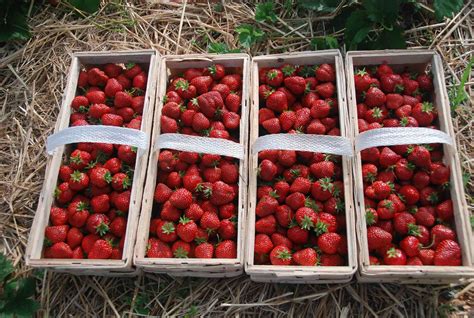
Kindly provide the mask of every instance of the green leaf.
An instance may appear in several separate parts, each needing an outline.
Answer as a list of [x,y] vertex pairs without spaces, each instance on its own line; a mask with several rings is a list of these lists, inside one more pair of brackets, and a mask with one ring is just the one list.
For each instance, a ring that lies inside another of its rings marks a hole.
[[251,25],[245,24],[243,24],[239,26],[234,30],[239,34],[239,41],[242,46],[246,48],[250,48],[253,44],[259,41],[263,38],[264,34],[262,30]]
[[100,6],[100,0],[68,0],[69,3],[77,9],[86,13],[92,14],[98,11]]
[[255,14],[255,19],[260,22],[267,21],[275,22],[277,19],[276,14],[275,16],[274,3],[272,2],[263,2],[265,3],[261,3],[257,4]]
[[388,28],[396,22],[402,2],[405,2],[402,0],[389,0],[391,1],[383,0],[363,0],[363,5],[366,9],[368,18],[372,21],[382,24],[386,28]]
[[371,42],[368,46],[372,49],[402,49],[406,48],[406,43],[405,39],[403,35],[403,29],[397,27],[393,27],[393,30],[388,30],[384,29],[379,35],[376,41]]
[[330,13],[334,11],[338,6],[340,2],[339,0],[299,0],[298,2],[298,6],[299,6],[306,9],[313,10],[323,13]]
[[229,49],[229,47],[224,43],[219,43],[215,42],[217,43],[209,43],[207,47],[207,51],[210,53],[216,53],[220,54],[231,53],[239,53],[242,51],[239,49]]
[[465,187],[467,186],[470,180],[470,174],[465,172],[462,174],[463,186]]
[[0,253],[0,282],[3,282],[10,274],[14,272],[14,268],[11,261],[8,259],[6,257],[3,253]]
[[39,309],[39,304],[35,301],[31,299],[15,299],[7,303],[4,307],[0,313],[0,317],[30,318],[34,316],[35,312]]
[[347,49],[351,50],[356,49],[359,43],[363,42],[372,28],[372,24],[369,20],[367,16],[367,12],[363,10],[356,10],[351,14],[347,20],[345,27],[345,32],[344,36],[346,45],[350,48]]
[[337,39],[331,36],[327,36],[325,37],[312,39],[310,45],[313,50],[314,50],[334,49],[339,47]]
[[474,229],[474,216],[471,215],[470,218],[470,223],[472,228]]
[[4,294],[7,299],[12,298],[29,298],[35,294],[35,279],[31,277],[26,278],[22,278],[9,281],[4,287]]
[[31,37],[27,21],[28,7],[28,3],[24,1],[16,1],[8,0],[2,4],[2,9],[0,12],[0,42],[5,42],[13,40],[26,40]]
[[474,58],[469,61],[469,62],[461,77],[460,82],[457,86],[451,88],[448,94],[449,95],[451,110],[452,114],[455,115],[455,113],[460,104],[464,102],[469,97],[465,90],[465,85],[468,81],[474,61]]
[[453,14],[455,14],[460,11],[463,6],[463,0],[434,0],[434,6],[436,19],[440,22],[442,21],[444,17],[452,17]]

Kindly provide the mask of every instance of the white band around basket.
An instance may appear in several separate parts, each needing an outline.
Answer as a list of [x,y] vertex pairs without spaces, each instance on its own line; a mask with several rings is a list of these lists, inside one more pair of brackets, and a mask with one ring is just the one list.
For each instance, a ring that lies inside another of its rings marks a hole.
[[155,142],[154,149],[169,149],[201,153],[221,155],[240,159],[244,159],[244,147],[240,144],[229,140],[218,138],[213,138],[170,133],[161,134]]
[[356,137],[355,144],[355,149],[357,152],[369,148],[381,146],[387,146],[411,144],[418,144],[441,143],[453,145],[453,140],[448,134],[436,129],[420,127],[394,127],[392,128],[382,128],[370,130],[362,133]]
[[256,154],[263,150],[285,150],[304,151],[317,152],[345,156],[353,156],[353,150],[351,141],[347,138],[338,136],[304,134],[270,134],[258,138],[255,142],[252,149],[253,153]]
[[52,154],[57,147],[69,144],[82,142],[101,143],[105,143],[125,145],[136,147],[142,150],[148,148],[148,139],[146,133],[139,130],[129,128],[110,126],[96,125],[98,126],[89,125],[85,126],[78,126],[66,128],[52,135],[47,138],[46,149],[48,154]]

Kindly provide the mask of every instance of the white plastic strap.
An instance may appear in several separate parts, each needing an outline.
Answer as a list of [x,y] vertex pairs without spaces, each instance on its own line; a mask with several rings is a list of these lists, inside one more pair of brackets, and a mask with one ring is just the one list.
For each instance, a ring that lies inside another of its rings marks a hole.
[[355,144],[355,148],[357,152],[369,148],[381,146],[387,146],[411,144],[418,144],[441,143],[453,145],[453,140],[448,134],[436,129],[420,127],[394,127],[392,128],[382,128],[370,130],[362,133],[356,137]]
[[351,142],[348,138],[337,136],[302,134],[270,134],[258,138],[255,142],[252,149],[253,153],[256,154],[263,150],[286,150],[303,151],[318,152],[346,156],[353,156],[353,150]]
[[216,154],[240,159],[244,159],[244,150],[241,144],[229,140],[218,138],[213,138],[170,133],[161,134],[155,142],[154,149],[172,149],[182,151],[186,151],[210,154]]
[[133,146],[142,149],[146,149],[148,145],[148,139],[146,134],[139,130],[129,128],[110,126],[99,125],[95,126],[91,125],[85,126],[78,126],[66,128],[52,135],[47,138],[46,149],[48,154],[52,154],[57,147],[68,144],[81,142],[102,143],[107,143]]

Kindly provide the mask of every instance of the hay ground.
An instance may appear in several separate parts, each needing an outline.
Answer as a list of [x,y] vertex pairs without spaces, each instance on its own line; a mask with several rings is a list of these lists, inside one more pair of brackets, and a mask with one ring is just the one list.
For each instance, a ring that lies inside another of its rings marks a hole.
[[[226,43],[232,48],[236,47],[235,26],[241,23],[254,23],[254,5],[240,3],[226,4],[221,11],[212,4],[162,5],[148,4],[143,1],[128,1],[124,4],[107,3],[96,16],[82,19],[72,13],[63,4],[56,8],[45,5],[36,10],[32,6],[31,21],[32,37],[27,43],[10,43],[0,48],[0,249],[12,259],[22,275],[36,274],[39,282],[38,299],[41,304],[40,316],[63,316],[100,317],[147,314],[164,316],[201,315],[284,316],[288,315],[325,317],[374,316],[429,317],[454,311],[456,315],[473,315],[474,298],[472,284],[467,286],[432,286],[381,284],[362,285],[355,282],[337,285],[289,285],[253,283],[245,276],[226,280],[207,279],[171,278],[164,275],[142,275],[136,278],[79,277],[48,272],[35,272],[25,267],[23,256],[43,179],[46,159],[44,148],[46,137],[52,132],[58,111],[72,52],[84,50],[103,50],[155,48],[163,54],[205,52],[208,40]],[[406,34],[410,48],[434,48],[443,56],[448,90],[459,82],[462,73],[472,55],[474,46],[473,25],[473,6],[466,5],[454,18],[442,23],[433,22],[431,8],[422,6],[427,17],[412,21]],[[309,49],[309,38],[330,34],[341,39],[343,33],[335,33],[327,26],[327,17],[318,17],[307,13],[298,17],[295,12],[278,6],[279,21],[271,25],[261,24],[267,35],[267,39],[250,50],[252,55]],[[459,107],[453,120],[463,169],[467,176],[466,193],[471,212],[473,207],[474,181],[471,176],[474,169],[474,114],[472,106],[474,83],[471,76],[466,87],[471,99]]]

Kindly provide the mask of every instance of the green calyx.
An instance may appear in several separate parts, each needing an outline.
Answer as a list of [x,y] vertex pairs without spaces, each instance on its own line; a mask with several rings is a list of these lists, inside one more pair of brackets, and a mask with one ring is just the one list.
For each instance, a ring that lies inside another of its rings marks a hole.
[[83,176],[81,172],[76,170],[77,171],[75,171],[71,174],[70,175],[72,181],[76,182],[80,182],[83,178]]
[[407,226],[408,230],[408,235],[410,235],[420,237],[421,235],[420,229],[419,229],[418,225],[411,223],[410,222]]
[[104,235],[109,231],[109,227],[106,223],[102,222],[100,224],[96,226],[96,234],[100,235],[98,236],[102,236]]
[[184,248],[180,247],[175,250],[174,255],[177,258],[186,258],[188,257],[188,253]]
[[315,235],[318,236],[322,235],[323,234],[328,232],[327,224],[325,222],[319,221],[318,221],[315,226],[314,229]]
[[318,204],[312,199],[310,198],[306,198],[305,201],[305,207],[311,208],[313,211],[318,212],[319,212],[320,209]]
[[163,224],[162,229],[161,228],[162,233],[167,234],[171,234],[175,232],[175,227],[173,223],[171,222],[165,222],[167,223]]
[[396,249],[393,247],[389,249],[388,249],[386,253],[389,258],[392,258],[396,257],[397,253]]
[[291,257],[291,252],[287,250],[282,250],[278,252],[277,255],[278,258],[284,260],[291,260],[292,256]]
[[188,81],[184,80],[178,80],[175,84],[175,88],[176,90],[180,89],[184,91],[188,89],[189,88],[189,84]]
[[313,222],[309,216],[305,215],[302,219],[300,225],[302,229],[309,230],[313,227],[314,227],[314,223]]
[[422,102],[422,112],[431,113],[433,110],[433,104],[428,102],[424,102],[423,104]]
[[368,210],[366,212],[365,218],[366,216],[366,221],[367,225],[373,225],[375,222],[375,215],[372,211]]

